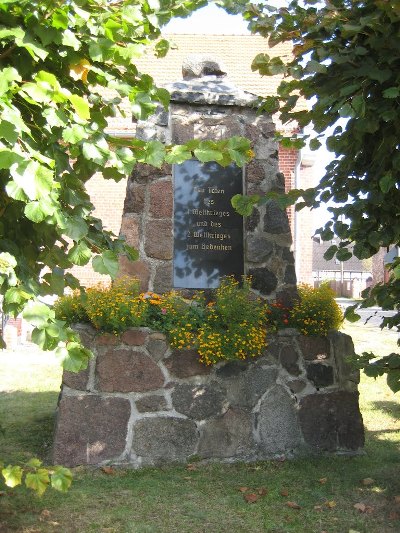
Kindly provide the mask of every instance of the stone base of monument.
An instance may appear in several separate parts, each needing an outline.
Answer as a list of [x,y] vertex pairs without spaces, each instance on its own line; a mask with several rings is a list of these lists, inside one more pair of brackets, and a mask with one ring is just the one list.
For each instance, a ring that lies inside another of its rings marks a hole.
[[187,462],[194,458],[212,461],[254,461],[282,456],[291,457],[301,454],[330,453],[356,453],[364,444],[363,424],[358,405],[358,374],[346,363],[346,357],[354,352],[351,337],[334,331],[325,338],[306,337],[293,330],[284,330],[269,339],[263,356],[249,360],[222,363],[208,368],[199,363],[194,350],[177,351],[169,348],[164,335],[145,328],[130,329],[118,337],[97,333],[89,327],[78,326],[81,336],[94,353],[88,369],[78,374],[64,372],[62,390],[58,407],[53,454],[53,461],[67,466],[112,464],[129,465],[133,467]]

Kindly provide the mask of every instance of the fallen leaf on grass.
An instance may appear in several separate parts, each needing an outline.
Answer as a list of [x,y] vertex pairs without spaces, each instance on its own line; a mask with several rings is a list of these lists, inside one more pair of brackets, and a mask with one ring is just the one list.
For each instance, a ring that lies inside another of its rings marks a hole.
[[241,488],[240,486],[238,490],[243,493],[248,491],[249,489],[248,487],[242,486]]
[[108,475],[114,475],[116,472],[114,468],[107,466],[103,466],[101,469],[103,472],[104,473]]
[[361,484],[365,486],[368,486],[374,484],[374,479],[370,478],[365,478],[361,480]]
[[322,506],[318,505],[315,505],[314,508],[314,510],[318,511],[322,511]]
[[374,508],[365,504],[360,502],[361,503],[355,503],[353,507],[362,513],[371,514],[374,510]]
[[255,493],[248,493],[244,495],[244,497],[245,501],[249,503],[254,503],[260,499],[260,496]]
[[292,501],[288,501],[287,500],[286,505],[289,507],[293,509],[294,509],[298,510],[302,508],[301,507],[298,503]]
[[321,478],[318,480],[320,484],[324,484],[326,483],[328,478],[324,477],[325,478]]
[[40,514],[39,519],[40,521],[44,521],[49,519],[51,514],[49,510],[45,509],[43,509]]
[[336,502],[332,500],[333,501],[329,501],[325,502],[325,506],[331,509],[337,506]]
[[280,493],[282,495],[280,496],[286,497],[290,494],[289,493],[287,489],[282,489]]
[[268,492],[268,490],[264,487],[262,487],[257,489],[257,493],[261,496],[265,496]]
[[395,504],[400,504],[400,496],[395,496],[394,499]]
[[194,464],[191,463],[187,465],[186,468],[189,471],[195,471],[197,470],[197,466],[198,465]]

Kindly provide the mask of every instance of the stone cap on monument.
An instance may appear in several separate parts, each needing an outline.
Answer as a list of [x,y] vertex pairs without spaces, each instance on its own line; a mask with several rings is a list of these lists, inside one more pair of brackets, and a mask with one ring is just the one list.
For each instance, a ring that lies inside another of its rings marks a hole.
[[241,89],[228,80],[226,70],[222,62],[213,56],[200,54],[194,54],[189,56],[183,61],[182,68],[183,80],[169,84],[166,87],[170,93],[172,102],[176,102],[198,104],[212,104],[232,106],[250,107],[257,103],[258,96]]

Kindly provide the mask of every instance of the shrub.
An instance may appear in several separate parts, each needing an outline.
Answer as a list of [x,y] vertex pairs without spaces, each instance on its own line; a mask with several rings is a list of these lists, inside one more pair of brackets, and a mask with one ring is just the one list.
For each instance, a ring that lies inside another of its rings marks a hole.
[[69,324],[81,322],[90,322],[89,318],[86,312],[85,306],[83,305],[81,293],[78,291],[74,291],[74,293],[70,295],[66,295],[60,298],[55,302],[54,307],[55,314],[57,319],[63,320]]
[[260,355],[265,348],[266,330],[266,310],[265,303],[260,299],[252,297],[250,290],[250,282],[249,278],[243,278],[242,286],[232,277],[227,277],[222,280],[220,287],[215,292],[215,301],[208,304],[204,320],[198,332],[197,347],[202,362],[208,365],[215,363],[220,360],[243,359]]
[[85,309],[89,319],[96,329],[117,333],[125,330],[130,327],[136,327],[146,325],[148,308],[147,304],[139,296],[139,283],[136,279],[120,278],[113,283],[110,287],[97,287],[87,289],[84,304]]
[[323,283],[317,289],[305,284],[299,286],[298,289],[300,299],[295,304],[291,311],[289,323],[291,327],[295,327],[304,335],[325,336],[330,330],[339,328],[343,321],[343,313],[334,298],[335,294],[328,284]]

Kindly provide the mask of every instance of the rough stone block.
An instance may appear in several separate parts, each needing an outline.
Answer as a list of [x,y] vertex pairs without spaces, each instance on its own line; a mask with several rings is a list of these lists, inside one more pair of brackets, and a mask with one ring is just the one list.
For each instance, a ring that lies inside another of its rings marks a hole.
[[130,401],[120,398],[103,398],[93,395],[81,395],[79,396],[63,396],[58,408],[57,423],[53,451],[53,463],[71,467],[83,464],[96,464],[102,461],[117,459],[124,451],[126,442],[127,426],[130,415]]
[[148,337],[148,331],[140,329],[130,329],[121,334],[121,341],[125,344],[132,346],[141,346],[145,344]]
[[146,396],[138,400],[136,400],[135,404],[137,409],[140,413],[145,412],[154,412],[167,410],[167,403],[165,397],[160,395],[153,395],[151,396]]
[[297,281],[297,278],[295,268],[293,264],[288,264],[285,269],[284,282],[286,284],[292,285],[296,285]]
[[357,450],[364,445],[364,432],[362,418],[359,409],[357,392],[338,391],[327,394],[316,394],[305,397],[301,401],[299,415],[302,432],[306,443],[312,448],[317,451]]
[[198,431],[195,423],[191,420],[173,417],[155,417],[153,418],[146,418],[138,421],[134,427],[132,445],[133,451],[142,458],[144,464],[151,465],[174,462],[184,462],[195,453],[198,440]]
[[249,275],[252,279],[252,287],[257,290],[264,295],[268,295],[272,293],[276,289],[278,282],[276,275],[273,272],[266,268],[253,268],[249,270]]
[[298,449],[301,444],[301,436],[294,401],[284,389],[283,387],[277,385],[271,389],[261,403],[258,424],[258,429],[261,441],[261,447],[265,455],[272,455],[280,453],[287,453]]
[[173,280],[172,261],[165,261],[156,265],[153,286],[154,291],[160,294],[171,290],[173,285]]
[[356,388],[356,384],[358,384],[360,380],[360,372],[352,366],[347,359],[354,356],[354,347],[353,342],[350,336],[337,331],[333,331],[328,334],[328,340],[331,341],[333,348],[333,354],[335,362],[339,384],[344,387],[349,387]]
[[150,277],[150,271],[148,263],[144,261],[131,261],[125,256],[119,256],[119,268],[118,277],[128,276],[134,278],[138,279],[140,283],[140,288],[142,292],[148,290],[149,283]]
[[199,353],[195,350],[174,350],[171,355],[164,362],[165,367],[167,368],[172,376],[182,379],[199,375],[206,375],[210,373],[211,369],[205,365],[199,362]]
[[65,385],[73,389],[78,390],[85,391],[87,388],[88,379],[89,375],[89,367],[84,370],[77,373],[70,372],[65,370],[63,372],[62,381],[63,385]]
[[257,364],[247,366],[247,370],[240,374],[235,375],[231,377],[225,377],[223,382],[227,390],[227,398],[230,404],[234,406],[250,408],[254,407],[266,391],[274,385],[277,377],[277,369],[261,362]]
[[146,183],[150,180],[168,176],[172,175],[172,166],[168,164],[164,163],[161,168],[157,168],[153,166],[142,163],[135,164],[133,175],[136,182],[142,180]]
[[145,207],[145,200],[146,186],[145,184],[137,183],[130,179],[128,182],[126,196],[124,206],[124,214],[131,213],[142,213]]
[[153,182],[150,186],[150,204],[149,209],[150,215],[154,218],[168,218],[172,217],[173,211],[173,199],[172,180],[163,180],[161,181]]
[[300,375],[301,371],[298,362],[298,354],[293,345],[287,345],[283,346],[280,354],[280,362],[283,368],[285,368],[289,374],[296,376]]
[[172,224],[172,220],[154,220],[148,221],[145,233],[145,248],[146,254],[150,257],[157,259],[170,260],[173,256],[173,245]]
[[314,384],[317,389],[328,386],[333,385],[334,381],[334,375],[332,367],[324,364],[316,363],[307,364],[307,378]]
[[249,235],[247,239],[247,250],[246,257],[247,261],[252,262],[265,262],[274,252],[274,246],[266,235],[258,234],[253,235]]
[[282,234],[289,233],[290,229],[287,215],[285,211],[281,209],[278,205],[274,200],[269,200],[266,205],[266,212],[264,218],[264,231],[273,234]]
[[118,336],[110,333],[102,333],[95,338],[95,344],[98,346],[115,346],[119,344],[120,340]]
[[164,356],[167,351],[168,347],[168,343],[165,334],[155,332],[150,334],[147,345],[147,349],[152,358],[156,361],[160,361]]
[[306,336],[300,336],[298,339],[299,345],[303,355],[304,359],[309,361],[320,360],[324,360],[329,359],[330,355],[330,344],[328,338],[324,337]]
[[122,218],[121,225],[120,236],[124,237],[128,245],[138,249],[139,245],[139,218],[136,216],[129,216],[125,214]]
[[260,220],[260,212],[258,209],[254,208],[252,214],[249,216],[245,218],[245,227],[247,232],[252,232],[258,227]]
[[106,392],[144,392],[161,388],[164,384],[164,378],[160,369],[151,357],[135,350],[123,349],[115,349],[98,356],[96,367],[96,381],[98,390]]
[[287,382],[286,384],[290,389],[293,393],[297,394],[304,390],[306,386],[306,382],[298,379],[296,380],[292,380]]
[[252,429],[252,414],[240,409],[230,408],[225,414],[220,417],[207,421],[202,427],[198,450],[198,455],[203,458],[245,458],[251,456],[255,450],[255,444]]
[[216,382],[209,382],[211,383],[198,385],[194,384],[182,384],[176,386],[172,394],[172,403],[176,411],[196,420],[203,420],[217,415],[221,413],[224,405],[226,392],[221,385]]
[[172,131],[172,143],[177,144],[183,144],[194,138],[194,123],[186,123],[184,119],[180,122],[176,121],[173,122]]

